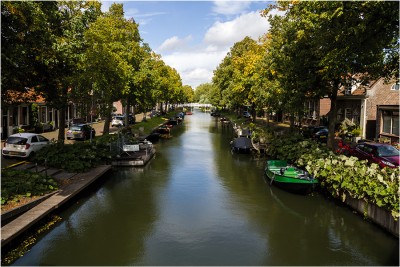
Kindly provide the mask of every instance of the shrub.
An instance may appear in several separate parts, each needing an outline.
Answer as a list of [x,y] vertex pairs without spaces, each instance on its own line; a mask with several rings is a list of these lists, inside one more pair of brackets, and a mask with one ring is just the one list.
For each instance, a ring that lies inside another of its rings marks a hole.
[[356,199],[363,199],[368,202],[391,211],[393,217],[397,219],[399,216],[399,178],[400,172],[398,168],[393,169],[387,168],[382,169],[376,164],[368,165],[367,160],[360,160],[354,157],[348,157],[344,155],[336,155],[324,145],[308,140],[304,140],[301,136],[295,135],[290,136],[285,136],[275,137],[272,141],[267,151],[269,156],[291,162],[305,169],[319,180],[321,187],[325,189],[335,197],[345,201],[346,196],[348,195]]
[[95,138],[92,143],[88,142],[82,142],[71,144],[65,144],[57,142],[45,147],[36,153],[33,161],[42,165],[46,165],[49,167],[59,168],[71,172],[83,172],[100,164],[109,163],[113,156],[110,150],[110,143],[114,137],[113,135],[109,135],[102,138]]
[[17,170],[6,169],[2,170],[1,185],[1,205],[5,204],[9,201],[13,200],[17,202],[20,196],[28,196],[26,197],[43,195],[45,194],[58,189],[58,185],[56,181],[42,174],[25,171]]

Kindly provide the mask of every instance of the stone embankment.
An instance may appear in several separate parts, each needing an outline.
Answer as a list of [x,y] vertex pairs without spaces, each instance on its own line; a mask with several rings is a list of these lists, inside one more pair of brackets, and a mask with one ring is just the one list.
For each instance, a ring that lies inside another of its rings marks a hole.
[[96,167],[85,173],[68,173],[61,170],[51,169],[47,169],[41,166],[36,166],[31,163],[16,166],[15,168],[41,172],[46,172],[57,180],[62,181],[65,185],[55,192],[34,203],[26,204],[29,206],[20,207],[2,214],[2,215],[8,219],[6,224],[2,222],[1,233],[1,246],[4,246],[19,236],[46,216],[64,204],[111,169],[111,165],[101,165]]

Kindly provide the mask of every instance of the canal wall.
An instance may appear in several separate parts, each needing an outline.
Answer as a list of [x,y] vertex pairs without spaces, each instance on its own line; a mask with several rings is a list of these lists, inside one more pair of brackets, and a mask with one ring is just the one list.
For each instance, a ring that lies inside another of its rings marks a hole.
[[81,173],[74,175],[71,179],[71,183],[61,189],[34,207],[30,209],[12,221],[5,225],[2,225],[1,230],[1,247],[4,246],[27,230],[53,211],[61,206],[107,172],[111,169],[111,165],[100,165],[85,173]]
[[353,209],[369,219],[389,232],[399,238],[399,220],[396,221],[390,212],[372,203],[369,203],[364,200],[356,199],[353,198],[347,194],[344,202]]

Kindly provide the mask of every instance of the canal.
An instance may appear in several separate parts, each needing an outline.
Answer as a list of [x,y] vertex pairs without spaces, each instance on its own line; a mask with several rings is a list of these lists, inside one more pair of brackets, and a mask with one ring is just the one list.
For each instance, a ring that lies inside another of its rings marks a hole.
[[173,129],[172,138],[158,142],[156,156],[144,169],[128,168],[118,168],[107,175],[102,183],[59,214],[63,220],[37,242],[30,251],[13,264],[16,265],[229,265],[399,265],[399,247],[398,240],[371,223],[367,222],[347,208],[340,206],[318,194],[304,196],[291,194],[267,184],[263,177],[264,160],[257,160],[248,155],[232,155],[228,144],[232,137],[231,129],[223,128],[208,114],[195,110],[194,115],[185,117],[185,122]]

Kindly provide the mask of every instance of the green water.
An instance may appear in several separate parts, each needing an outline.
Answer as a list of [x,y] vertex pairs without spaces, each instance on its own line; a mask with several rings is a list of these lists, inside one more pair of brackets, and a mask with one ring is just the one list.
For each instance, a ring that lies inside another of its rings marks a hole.
[[318,194],[304,196],[291,194],[269,185],[263,178],[264,160],[257,160],[248,155],[232,155],[228,146],[232,136],[230,129],[224,128],[209,115],[195,109],[194,115],[185,117],[185,123],[172,129],[173,138],[157,143],[157,155],[144,169],[119,168],[107,174],[103,182],[96,185],[75,203],[59,214],[64,220],[40,239],[27,254],[13,264],[18,265],[224,265],[399,265],[399,247],[398,240],[344,207],[338,205]]

